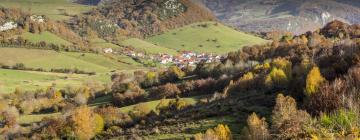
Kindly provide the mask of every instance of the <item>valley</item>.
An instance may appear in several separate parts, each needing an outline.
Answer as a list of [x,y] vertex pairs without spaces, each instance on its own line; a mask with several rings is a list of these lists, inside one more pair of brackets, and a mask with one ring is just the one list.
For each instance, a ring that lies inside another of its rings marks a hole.
[[0,139],[76,139],[83,140],[128,139],[171,140],[175,139],[214,140],[327,139],[358,139],[360,135],[359,103],[360,95],[360,25],[356,21],[359,3],[348,0],[343,1],[307,0],[294,2],[287,0],[112,0],[0,0]]

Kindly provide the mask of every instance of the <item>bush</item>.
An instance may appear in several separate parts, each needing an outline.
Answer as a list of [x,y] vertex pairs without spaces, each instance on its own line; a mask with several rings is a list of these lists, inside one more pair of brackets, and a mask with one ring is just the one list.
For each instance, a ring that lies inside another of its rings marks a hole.
[[288,78],[284,71],[282,69],[274,68],[273,68],[269,74],[269,75],[266,76],[265,81],[265,85],[269,88],[274,88],[272,87],[280,88],[284,88],[288,86]]
[[279,94],[276,99],[276,104],[273,110],[272,115],[272,131],[274,132],[274,136],[278,138],[279,139],[291,139],[302,138],[306,136],[305,125],[310,119],[310,115],[306,112],[301,110],[297,110],[295,98],[294,100],[292,97],[286,96],[286,97],[281,94]]
[[150,91],[150,96],[157,99],[173,97],[175,97],[179,95],[180,95],[181,91],[180,90],[177,86],[176,84],[167,83],[166,85],[165,83],[165,85],[154,88]]
[[308,97],[312,95],[313,94],[317,93],[319,90],[320,86],[325,80],[322,76],[320,72],[320,69],[317,67],[313,67],[310,71],[308,75],[307,74],[306,85],[305,92]]
[[319,137],[323,139],[355,139],[359,136],[360,128],[359,112],[352,110],[345,110],[341,109],[337,111],[336,112],[327,114],[325,113],[315,120],[309,128],[309,133],[312,133],[315,137]]
[[232,137],[231,132],[228,126],[227,125],[219,124],[218,126],[212,129],[208,129],[205,134],[199,133],[198,132],[195,136],[195,140],[232,140]]
[[347,87],[345,81],[338,79],[335,80],[335,81],[331,83],[327,83],[321,86],[319,90],[319,93],[313,95],[309,97],[309,102],[307,105],[308,110],[312,113],[318,115],[322,112],[327,113],[329,113],[341,108],[342,107],[344,107],[344,103],[343,100],[345,96],[347,91]]

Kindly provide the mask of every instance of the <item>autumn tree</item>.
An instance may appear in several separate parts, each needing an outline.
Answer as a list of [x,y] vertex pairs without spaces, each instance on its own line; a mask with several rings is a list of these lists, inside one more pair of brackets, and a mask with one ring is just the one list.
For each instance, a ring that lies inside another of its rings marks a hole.
[[310,71],[307,76],[306,83],[305,92],[307,96],[311,96],[313,94],[317,93],[319,90],[320,86],[325,80],[322,76],[320,72],[320,69],[317,67],[313,67]]
[[304,124],[309,122],[308,121],[310,120],[310,116],[306,111],[298,110],[296,100],[289,96],[285,96],[279,93],[276,99],[276,104],[273,110],[271,118],[272,118],[272,124],[271,129],[274,134],[274,136],[280,139],[289,139],[300,138],[304,136],[306,132],[305,131]]
[[288,78],[286,74],[282,69],[274,68],[273,68],[269,74],[265,77],[265,84],[268,88],[279,87],[277,88],[282,88],[287,87],[289,79]]
[[250,115],[247,120],[247,127],[245,127],[242,133],[244,139],[251,140],[267,140],[271,138],[268,129],[268,125],[264,118],[260,118],[255,114],[257,113],[254,113]]
[[104,122],[102,118],[98,115],[93,112],[92,111],[89,107],[85,106],[83,106],[74,110],[71,114],[68,119],[69,125],[73,132],[75,137],[82,140],[88,140],[94,137],[96,134],[97,133],[101,132],[104,126]]

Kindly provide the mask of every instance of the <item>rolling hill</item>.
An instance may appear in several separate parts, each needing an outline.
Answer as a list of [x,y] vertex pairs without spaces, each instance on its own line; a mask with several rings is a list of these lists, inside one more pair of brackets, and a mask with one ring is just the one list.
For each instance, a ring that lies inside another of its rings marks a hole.
[[180,28],[172,30],[163,34],[157,35],[146,39],[146,41],[152,42],[154,44],[165,47],[177,50],[183,50],[199,52],[222,54],[226,54],[228,52],[237,50],[245,46],[250,45],[266,43],[267,41],[258,37],[252,35],[237,31],[231,28],[215,22],[202,22],[193,24]]

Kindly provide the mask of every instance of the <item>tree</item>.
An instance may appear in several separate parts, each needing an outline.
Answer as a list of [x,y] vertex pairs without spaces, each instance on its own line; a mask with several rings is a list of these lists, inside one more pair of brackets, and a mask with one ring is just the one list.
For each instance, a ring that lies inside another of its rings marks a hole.
[[99,131],[101,129],[104,124],[100,124],[105,122],[98,117],[100,116],[96,117],[96,114],[92,112],[92,111],[89,107],[85,106],[82,106],[74,110],[69,118],[69,125],[74,133],[75,137],[82,140],[89,140],[94,137],[98,130]]
[[265,122],[265,118],[261,118],[261,119],[255,114],[257,113],[254,113],[250,115],[247,120],[247,127],[245,127],[242,133],[243,133],[243,135],[244,139],[251,140],[267,140],[271,138],[268,129],[268,125],[266,121]]
[[317,67],[313,67],[310,71],[307,76],[306,83],[306,85],[305,92],[307,96],[311,96],[313,94],[318,92],[321,84],[326,80],[322,77],[322,76],[320,72],[320,69]]
[[310,119],[310,115],[305,111],[299,110],[298,111],[295,99],[289,96],[285,96],[279,93],[276,99],[276,104],[274,107],[271,118],[272,118],[272,127],[271,127],[275,137],[279,139],[290,139],[301,138],[301,136],[304,136],[306,132],[304,127],[305,127],[306,122],[307,124]]

